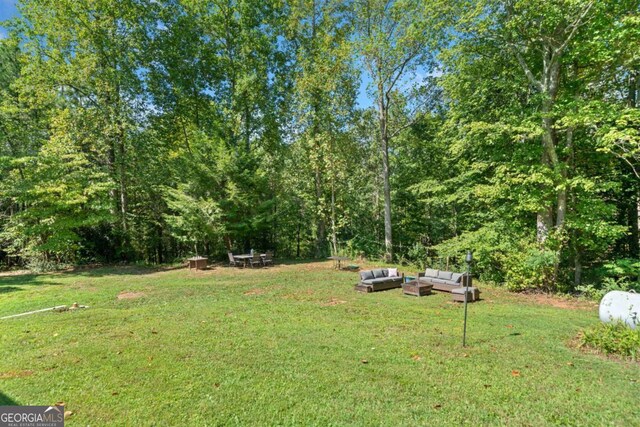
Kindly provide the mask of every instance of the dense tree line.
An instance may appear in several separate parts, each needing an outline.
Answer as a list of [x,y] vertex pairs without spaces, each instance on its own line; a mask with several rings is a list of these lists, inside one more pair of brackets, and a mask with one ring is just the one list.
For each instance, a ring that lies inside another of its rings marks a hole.
[[[640,190],[640,2],[568,0],[469,0],[447,1],[391,0],[117,0],[22,0],[8,37],[0,40],[0,263],[44,268],[83,262],[170,262],[196,253],[222,259],[228,250],[275,249],[280,257],[321,257],[337,252],[425,265],[456,264],[467,249],[474,249],[481,278],[518,288],[573,289],[585,283],[599,283],[604,266],[619,276],[638,273]],[[361,108],[357,101],[360,87],[366,85],[373,105]]]

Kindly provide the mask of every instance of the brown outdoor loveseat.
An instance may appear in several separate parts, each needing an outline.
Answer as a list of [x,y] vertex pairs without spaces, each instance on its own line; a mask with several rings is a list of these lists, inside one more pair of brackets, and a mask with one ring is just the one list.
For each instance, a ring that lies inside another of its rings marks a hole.
[[471,277],[465,273],[461,273],[442,271],[428,268],[423,272],[418,273],[418,282],[423,283],[432,284],[434,290],[450,292],[454,289],[467,286],[467,281],[470,288],[472,285]]

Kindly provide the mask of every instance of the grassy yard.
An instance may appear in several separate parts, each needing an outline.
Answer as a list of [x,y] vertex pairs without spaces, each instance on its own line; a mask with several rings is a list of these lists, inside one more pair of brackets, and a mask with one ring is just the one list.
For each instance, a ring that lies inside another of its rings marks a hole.
[[461,348],[463,308],[441,293],[421,298],[403,296],[400,289],[364,295],[352,291],[358,273],[332,270],[329,262],[281,265],[263,270],[241,270],[222,267],[200,273],[181,269],[162,271],[132,267],[108,268],[44,275],[0,276],[0,316],[75,302],[91,306],[87,309],[60,313],[51,312],[0,321],[0,404],[46,405],[61,401],[73,412],[67,425],[457,425],[462,424],[557,425],[638,425],[639,364],[618,362],[580,352],[570,344],[580,329],[598,322],[596,305],[510,294],[498,289],[483,288],[482,301],[469,306],[468,348]]

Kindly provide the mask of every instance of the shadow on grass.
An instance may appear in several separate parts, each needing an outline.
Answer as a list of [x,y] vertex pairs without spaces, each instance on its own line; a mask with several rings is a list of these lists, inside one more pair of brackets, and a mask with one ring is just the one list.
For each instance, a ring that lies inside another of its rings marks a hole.
[[[2,288],[6,285],[14,285],[6,287],[11,288],[15,286],[28,285],[55,285],[60,283],[37,279],[45,275],[49,277],[57,275],[64,276],[68,275],[88,277],[122,276],[131,275],[131,276],[152,274],[163,272],[184,269],[188,269],[188,266],[184,264],[158,265],[137,265],[115,264],[113,265],[97,265],[77,266],[68,270],[38,274],[32,273],[4,276],[0,276],[0,293],[3,293]],[[273,266],[284,265],[298,265],[320,263],[329,263],[332,261],[325,258],[317,259],[275,259]],[[212,260],[208,269],[224,267],[229,267],[228,262],[217,260]],[[21,289],[11,289],[3,292],[17,291]]]
[[58,273],[64,275],[68,275],[90,277],[97,277],[125,275],[144,275],[167,271],[177,270],[186,268],[186,265],[164,265],[152,266],[130,265],[107,265],[103,266],[80,266]]
[[24,290],[21,288],[13,286],[4,286],[0,285],[0,294],[8,293],[18,291]]
[[19,404],[15,401],[7,396],[1,392],[0,393],[0,406],[18,406]]
[[23,290],[22,286],[32,286],[55,285],[61,285],[61,283],[49,280],[39,279],[39,275],[35,274],[19,274],[21,275],[1,276],[0,279],[0,294]]

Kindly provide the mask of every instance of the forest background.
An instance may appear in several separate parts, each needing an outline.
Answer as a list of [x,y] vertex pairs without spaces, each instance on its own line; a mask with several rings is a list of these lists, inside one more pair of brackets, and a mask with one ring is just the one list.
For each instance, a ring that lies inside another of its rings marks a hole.
[[[0,266],[48,270],[71,264],[129,262],[165,263],[196,254],[224,260],[227,252],[273,249],[280,258],[318,258],[337,253],[421,266],[459,266],[467,249],[475,252],[474,272],[483,280],[522,289],[600,293],[606,289],[636,287],[639,273],[640,149],[640,1],[561,0],[386,0],[22,0],[0,35]],[[3,1],[4,17],[14,5]]]

